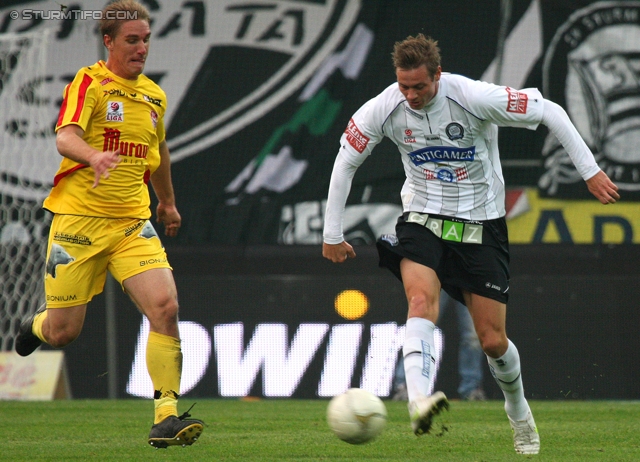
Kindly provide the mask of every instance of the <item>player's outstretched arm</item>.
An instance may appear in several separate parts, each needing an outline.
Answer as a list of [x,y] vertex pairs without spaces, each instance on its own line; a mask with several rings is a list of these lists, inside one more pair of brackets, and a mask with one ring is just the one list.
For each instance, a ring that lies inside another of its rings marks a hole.
[[333,244],[323,243],[323,257],[328,259],[335,263],[341,263],[347,260],[347,258],[355,258],[356,254],[352,246],[345,241],[338,244]]
[[593,154],[571,121],[564,109],[555,103],[545,99],[542,121],[553,133],[565,149],[580,175],[585,181],[590,192],[603,204],[615,203],[619,198],[618,188],[600,168],[597,163]]
[[621,198],[618,192],[618,188],[603,171],[601,171],[586,181],[588,189],[601,203],[606,205],[614,203]]

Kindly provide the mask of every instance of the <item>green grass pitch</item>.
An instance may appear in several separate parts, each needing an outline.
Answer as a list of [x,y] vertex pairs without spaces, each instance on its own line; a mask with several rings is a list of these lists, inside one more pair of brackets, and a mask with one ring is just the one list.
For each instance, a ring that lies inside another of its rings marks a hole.
[[[338,440],[328,428],[325,417],[328,400],[263,400],[254,401],[238,400],[198,400],[191,412],[195,418],[204,419],[206,427],[199,441],[190,447],[172,447],[165,450],[152,449],[146,442],[152,419],[152,402],[143,400],[79,400],[44,402],[0,402],[0,460],[15,461],[182,461],[499,461],[537,460],[542,461],[640,461],[640,401],[530,401],[541,437],[541,453],[536,456],[517,455],[513,449],[511,432],[501,401],[473,402],[453,401],[449,412],[439,417],[432,434],[416,437],[411,432],[405,403],[385,401],[388,411],[388,423],[382,435],[368,444],[353,446]],[[194,401],[185,396],[180,403],[181,413]]]

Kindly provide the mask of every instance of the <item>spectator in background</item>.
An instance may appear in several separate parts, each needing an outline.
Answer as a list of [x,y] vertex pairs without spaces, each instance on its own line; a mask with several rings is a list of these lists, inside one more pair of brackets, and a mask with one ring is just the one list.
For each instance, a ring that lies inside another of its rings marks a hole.
[[[445,312],[454,310],[458,325],[459,338],[458,361],[458,371],[460,378],[458,393],[461,399],[471,401],[484,401],[486,397],[483,387],[483,368],[485,357],[473,325],[473,321],[467,308],[462,304],[448,295],[445,291],[441,291],[440,298],[440,313],[437,325],[440,325]],[[393,400],[404,401],[408,399],[404,369],[404,361],[401,355],[396,368],[394,383],[394,393]]]

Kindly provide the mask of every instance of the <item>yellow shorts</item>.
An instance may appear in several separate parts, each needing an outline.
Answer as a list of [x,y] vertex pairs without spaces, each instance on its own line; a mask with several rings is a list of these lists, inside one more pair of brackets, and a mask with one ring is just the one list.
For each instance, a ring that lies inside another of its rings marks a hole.
[[69,215],[54,215],[49,235],[45,280],[46,303],[48,308],[61,308],[86,304],[96,295],[103,291],[107,269],[120,284],[126,279],[150,269],[159,268],[171,268],[161,242],[153,226],[147,219],[130,219],[100,218]]

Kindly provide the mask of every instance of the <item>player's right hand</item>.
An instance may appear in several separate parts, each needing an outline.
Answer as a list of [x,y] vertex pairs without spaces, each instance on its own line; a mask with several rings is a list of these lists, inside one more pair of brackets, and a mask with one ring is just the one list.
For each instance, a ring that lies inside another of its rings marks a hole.
[[328,259],[335,263],[341,263],[347,260],[347,258],[355,258],[356,254],[352,246],[345,241],[344,241],[339,244],[331,244],[323,243],[323,257]]
[[106,151],[102,152],[98,151],[91,158],[90,165],[94,171],[94,181],[92,188],[97,187],[101,178],[104,177],[105,179],[109,178],[110,172],[108,170],[115,169],[120,161],[120,149],[113,151]]

